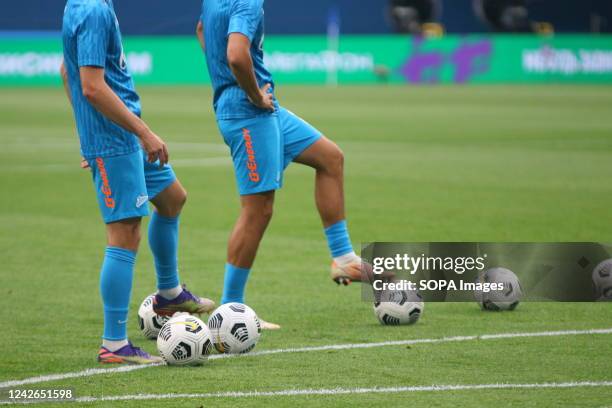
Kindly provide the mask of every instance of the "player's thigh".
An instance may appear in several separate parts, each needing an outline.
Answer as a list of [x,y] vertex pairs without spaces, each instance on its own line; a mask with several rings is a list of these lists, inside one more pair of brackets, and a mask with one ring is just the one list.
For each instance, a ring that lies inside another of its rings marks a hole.
[[235,171],[235,175],[240,195],[248,195],[277,190],[282,186],[282,174],[283,156],[281,136],[278,119],[275,114],[245,119],[218,120],[218,125],[225,142],[230,150]]
[[104,158],[100,157],[88,160],[92,173],[95,190],[101,214],[104,222],[108,224],[123,220],[142,217],[148,215],[147,196],[147,191],[142,163],[142,153],[138,151],[130,154]]
[[141,151],[142,166],[144,173],[147,192],[148,200],[153,201],[163,192],[172,186],[177,182],[177,178],[171,165],[167,164],[160,166],[159,160],[152,163],[148,162],[145,151]]
[[186,199],[186,192],[177,178],[171,165],[167,164],[160,166],[159,160],[153,163],[148,162],[144,151],[142,154],[142,160],[148,197],[148,200],[152,202],[160,214],[169,217],[174,217],[179,214]]
[[283,141],[283,168],[285,168],[299,156],[303,152],[322,138],[322,133],[313,126],[292,112],[282,107],[280,107],[278,114]]

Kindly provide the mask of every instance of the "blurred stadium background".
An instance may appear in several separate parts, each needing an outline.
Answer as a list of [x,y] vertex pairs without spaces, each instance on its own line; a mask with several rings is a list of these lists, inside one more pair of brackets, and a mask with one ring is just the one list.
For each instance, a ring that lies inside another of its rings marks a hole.
[[[268,62],[280,83],[319,84],[377,83],[381,82],[438,83],[612,82],[612,2],[605,0],[424,0],[361,0],[358,4],[351,0],[311,0],[306,2],[275,0],[265,0]],[[201,5],[197,0],[170,2],[161,0],[137,1],[116,0],[115,5],[125,39],[129,64],[140,84],[189,84],[206,83],[208,79],[192,36]],[[59,38],[64,0],[24,0],[5,4],[0,19],[0,85],[29,84],[60,84],[56,72],[62,56]],[[419,36],[398,35],[398,33],[423,34]]]

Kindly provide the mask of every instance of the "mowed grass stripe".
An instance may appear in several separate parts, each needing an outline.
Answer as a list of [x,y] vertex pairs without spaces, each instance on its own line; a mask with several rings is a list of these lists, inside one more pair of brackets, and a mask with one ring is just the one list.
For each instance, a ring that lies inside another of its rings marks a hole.
[[[370,343],[343,344],[311,347],[307,347],[271,350],[265,350],[248,354],[230,355],[226,354],[212,355],[211,359],[241,358],[263,356],[275,354],[296,353],[338,350],[365,349],[394,346],[401,346],[419,344],[427,344],[461,342],[477,340],[490,340],[520,338],[549,337],[567,336],[612,334],[612,328],[606,329],[575,330],[559,331],[551,331],[524,333],[505,333],[449,337],[425,339],[416,339]],[[105,374],[113,374],[133,371],[146,368],[160,366],[158,364],[143,366],[124,366],[115,368],[88,369],[83,371],[60,374],[53,374],[28,378],[21,380],[11,380],[0,383],[0,389],[47,382],[86,377]]]

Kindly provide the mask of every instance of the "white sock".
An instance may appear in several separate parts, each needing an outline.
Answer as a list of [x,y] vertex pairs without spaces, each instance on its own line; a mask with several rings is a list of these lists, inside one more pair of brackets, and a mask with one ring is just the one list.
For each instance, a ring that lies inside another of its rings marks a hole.
[[179,296],[182,292],[183,290],[181,286],[179,285],[174,288],[168,289],[159,289],[158,292],[161,296],[168,300],[170,300],[174,299]]
[[361,263],[361,258],[355,254],[355,252],[354,251],[347,254],[337,257],[334,258],[335,263],[340,266],[344,266],[356,262]]
[[103,346],[107,349],[112,352],[116,351],[125,346],[129,344],[127,339],[115,341],[103,339]]

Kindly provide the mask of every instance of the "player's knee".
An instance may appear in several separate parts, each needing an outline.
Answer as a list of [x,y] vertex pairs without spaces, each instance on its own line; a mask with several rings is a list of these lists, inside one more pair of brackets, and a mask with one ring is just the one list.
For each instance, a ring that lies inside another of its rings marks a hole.
[[141,241],[141,237],[140,224],[131,224],[125,229],[124,238],[125,239],[124,244],[130,249],[137,249]]
[[162,200],[154,200],[154,204],[159,214],[166,217],[175,217],[179,216],[187,200],[187,193],[185,189],[181,186],[180,188],[174,190],[172,194],[167,196]]
[[257,210],[250,212],[251,219],[261,225],[267,225],[270,221],[273,215],[273,203],[268,204],[260,206]]
[[344,166],[344,154],[340,148],[336,145],[334,145],[334,148],[330,150],[326,156],[325,165],[325,170],[332,174],[342,174]]
[[128,245],[129,245],[136,250],[139,246],[140,245],[141,237],[140,229],[137,230],[130,235],[128,239],[129,239]]
[[344,167],[344,163],[345,159],[344,153],[338,146],[337,149],[335,156],[335,159],[339,168],[341,169]]
[[247,224],[255,226],[266,226],[272,218],[274,209],[273,200],[266,200],[265,202],[259,203],[256,205],[251,205],[243,207],[243,216],[247,219]]
[[132,220],[122,221],[118,223],[109,225],[108,232],[108,242],[109,246],[117,247],[135,251],[137,251],[141,240],[140,219],[136,220]]
[[177,216],[179,214],[185,205],[187,201],[187,192],[182,186],[181,188],[177,193],[175,198],[174,203],[173,209]]
[[271,219],[273,215],[274,210],[273,206],[273,202],[268,202],[262,207],[261,212],[261,216],[263,221],[267,224]]

